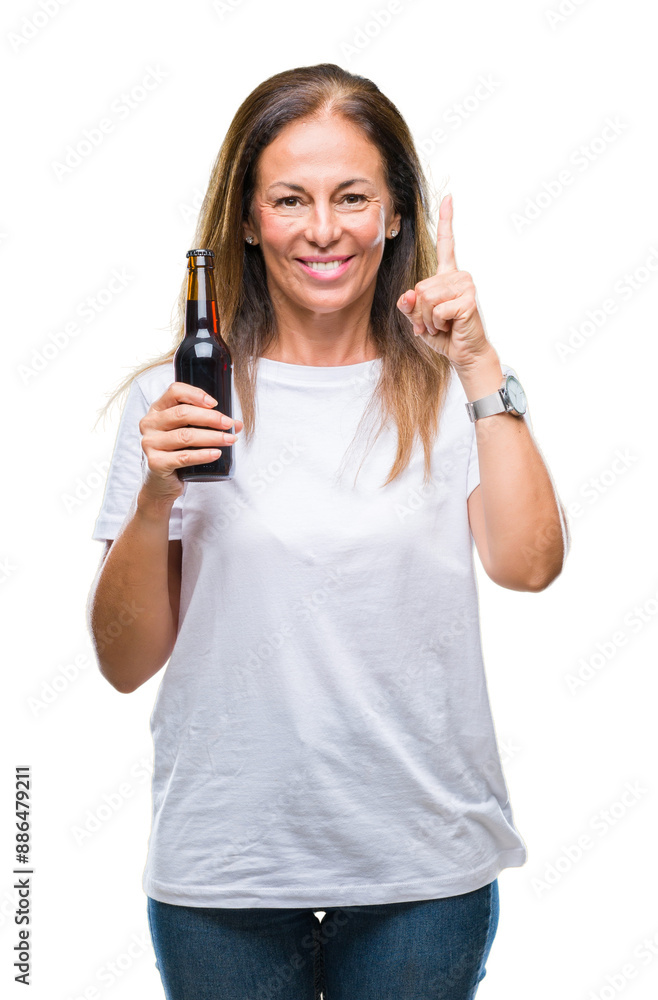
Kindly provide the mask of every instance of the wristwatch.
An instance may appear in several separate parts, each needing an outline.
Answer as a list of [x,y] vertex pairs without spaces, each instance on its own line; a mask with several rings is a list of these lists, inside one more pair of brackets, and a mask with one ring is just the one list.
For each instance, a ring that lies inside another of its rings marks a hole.
[[527,410],[526,396],[520,382],[515,376],[509,374],[504,377],[501,387],[495,392],[479,399],[465,404],[470,419],[473,423],[480,418],[503,412],[508,412],[521,418]]

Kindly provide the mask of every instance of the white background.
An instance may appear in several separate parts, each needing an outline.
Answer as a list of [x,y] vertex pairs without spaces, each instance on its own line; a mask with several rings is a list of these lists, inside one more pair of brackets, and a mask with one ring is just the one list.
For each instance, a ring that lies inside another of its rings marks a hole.
[[[658,255],[655,40],[647,3],[592,0],[554,2],[401,0],[384,27],[373,16],[386,2],[208,2],[42,0],[20,0],[2,6],[2,193],[0,255],[4,345],[4,529],[0,552],[4,628],[2,818],[0,833],[0,981],[12,997],[26,995],[15,983],[13,767],[32,767],[32,991],[33,1000],[162,998],[140,882],[150,826],[151,712],[161,673],[130,696],[120,695],[99,675],[86,629],[85,604],[103,546],[90,538],[103,493],[103,463],[110,458],[120,411],[94,430],[98,410],[121,376],[174,343],[169,325],[209,170],[237,105],[266,77],[290,67],[332,61],[374,80],[408,120],[436,193],[453,192],[457,264],[473,275],[488,334],[502,361],[515,367],[528,395],[535,435],[570,517],[573,545],[562,576],[539,595],[494,586],[478,565],[483,640],[489,690],[515,821],[530,851],[526,866],[500,873],[501,921],[477,1000],[648,999],[658,990],[658,917],[655,906],[656,756],[654,737],[657,595],[655,485],[656,298]],[[114,130],[60,178],[55,165],[108,115]],[[115,269],[128,275],[126,287],[89,322],[80,305],[105,290]],[[80,843],[75,835],[104,804],[106,794],[122,804]],[[591,676],[574,694],[566,681],[588,662]],[[153,69],[163,78],[151,92],[135,90]],[[562,358],[557,350],[580,328],[580,344]],[[607,118],[617,123],[613,140],[602,139]],[[131,90],[135,109],[117,111]],[[566,168],[572,181],[560,190],[557,179]],[[620,806],[627,783],[638,790]],[[589,837],[579,859],[572,846]],[[68,344],[60,332],[77,323]]]

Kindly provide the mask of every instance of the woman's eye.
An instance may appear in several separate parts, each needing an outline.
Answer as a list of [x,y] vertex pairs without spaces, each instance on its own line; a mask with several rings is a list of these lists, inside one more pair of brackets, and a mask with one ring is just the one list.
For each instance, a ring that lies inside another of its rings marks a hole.
[[[357,201],[348,202],[350,204],[357,204],[361,201],[366,200],[365,195],[353,193],[351,193],[344,196],[344,199],[357,199]],[[299,201],[298,196],[286,196],[276,200],[275,204],[279,205],[280,204]],[[294,205],[286,204],[285,207],[297,207]]]

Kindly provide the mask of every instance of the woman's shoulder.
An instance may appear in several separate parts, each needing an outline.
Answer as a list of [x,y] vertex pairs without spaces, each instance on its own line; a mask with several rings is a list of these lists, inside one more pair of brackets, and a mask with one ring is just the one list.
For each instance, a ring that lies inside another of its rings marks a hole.
[[154,365],[137,375],[134,380],[134,383],[144,395],[150,404],[165,392],[168,387],[174,380],[174,367],[173,358],[164,362]]

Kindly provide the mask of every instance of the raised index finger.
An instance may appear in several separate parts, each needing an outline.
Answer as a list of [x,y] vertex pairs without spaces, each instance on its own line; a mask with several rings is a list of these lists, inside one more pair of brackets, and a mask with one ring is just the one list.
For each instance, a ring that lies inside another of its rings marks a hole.
[[447,195],[442,199],[439,209],[439,217],[437,229],[437,242],[436,246],[438,263],[437,274],[457,269],[457,265],[454,250],[454,237],[452,228],[453,208],[452,195]]

